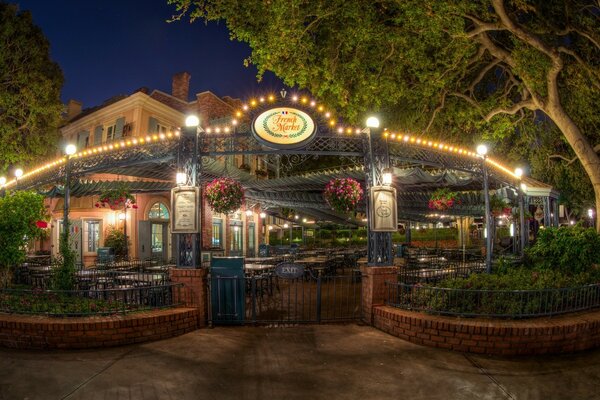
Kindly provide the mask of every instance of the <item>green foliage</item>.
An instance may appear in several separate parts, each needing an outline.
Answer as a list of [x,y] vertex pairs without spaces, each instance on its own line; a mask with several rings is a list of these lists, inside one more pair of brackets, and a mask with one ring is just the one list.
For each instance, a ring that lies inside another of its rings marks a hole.
[[95,299],[73,296],[66,293],[51,293],[39,291],[9,291],[5,292],[0,292],[0,311],[5,312],[27,314],[40,314],[58,316],[76,316],[93,314],[108,315],[133,309],[134,307],[118,301]]
[[41,30],[33,22],[30,12],[18,12],[18,6],[0,2],[0,72],[0,139],[2,145],[0,152],[0,171],[6,170],[10,164],[31,162],[54,151],[59,137],[58,128],[63,107],[60,98],[60,92],[63,81],[63,75],[58,65],[50,60],[49,44]]
[[60,234],[59,249],[60,256],[57,258],[56,263],[58,266],[54,271],[52,276],[51,287],[55,290],[64,290],[66,291],[75,289],[76,279],[75,275],[76,269],[76,253],[71,249],[69,241],[68,230],[66,229]]
[[7,193],[5,197],[0,197],[0,274],[2,275],[0,279],[0,286],[5,286],[10,276],[10,269],[24,261],[27,242],[32,239],[38,237],[42,234],[42,230],[36,226],[36,221],[45,219],[45,210],[43,202],[43,196],[31,192],[19,191],[20,192]]
[[547,228],[539,231],[536,243],[526,251],[531,263],[537,267],[547,270],[556,270],[566,274],[571,273],[578,273],[589,271],[593,264],[600,264],[600,236],[593,228],[585,228],[581,226],[575,226],[571,227]]
[[[266,70],[272,71],[289,85],[309,90],[351,123],[362,123],[366,114],[375,110],[385,117],[384,125],[391,129],[419,132],[469,146],[485,138],[495,143],[494,154],[508,154],[511,160],[531,164],[533,177],[547,179],[562,192],[574,193],[569,203],[587,202],[593,197],[589,179],[580,164],[549,157],[555,155],[573,159],[573,125],[563,123],[570,118],[591,146],[599,143],[600,111],[600,82],[597,41],[600,36],[599,5],[593,0],[561,1],[523,0],[502,2],[507,15],[518,29],[504,23],[489,0],[460,0],[456,1],[418,0],[368,2],[339,0],[292,1],[190,0],[167,0],[180,13],[175,19],[187,14],[192,20],[225,21],[232,39],[248,43],[253,51],[245,63],[257,66],[259,79]],[[539,49],[541,43],[553,57],[559,57],[562,69],[556,78],[560,106],[566,111],[560,130],[552,123],[547,100],[550,90],[551,57]],[[553,171],[558,164],[565,168],[564,179]],[[523,101],[532,103],[521,109]],[[571,145],[564,140],[571,136]]]
[[113,226],[109,226],[107,235],[104,241],[104,246],[112,248],[114,252],[115,256],[123,256],[127,254],[128,242],[128,237],[119,229]]

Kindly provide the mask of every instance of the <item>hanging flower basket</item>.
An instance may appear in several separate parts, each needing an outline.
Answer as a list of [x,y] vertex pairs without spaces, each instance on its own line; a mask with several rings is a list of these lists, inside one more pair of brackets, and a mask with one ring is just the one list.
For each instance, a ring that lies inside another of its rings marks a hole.
[[511,216],[512,212],[510,205],[506,203],[503,199],[495,195],[490,197],[490,209],[492,216],[498,217],[502,215]]
[[240,183],[230,178],[217,178],[206,185],[206,198],[209,205],[214,212],[226,214],[230,213],[240,208],[244,200],[244,190]]
[[131,194],[128,188],[122,185],[115,189],[108,190],[100,194],[99,201],[95,203],[95,207],[100,208],[109,208],[112,210],[117,210],[130,208],[137,209],[138,207],[136,203],[135,197]]
[[362,198],[363,194],[363,190],[358,182],[351,178],[334,178],[325,186],[324,197],[326,201],[333,210],[344,213],[345,212],[353,211],[356,207],[358,203]]
[[433,192],[430,198],[428,203],[428,207],[433,210],[445,211],[451,208],[456,204],[460,204],[460,200],[458,200],[458,192],[452,192],[446,188],[440,188]]

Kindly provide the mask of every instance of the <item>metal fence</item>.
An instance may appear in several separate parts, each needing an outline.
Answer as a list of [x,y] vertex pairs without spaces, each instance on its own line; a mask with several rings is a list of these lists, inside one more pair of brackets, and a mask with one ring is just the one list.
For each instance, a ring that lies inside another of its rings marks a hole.
[[461,262],[436,259],[422,259],[419,261],[408,263],[399,270],[399,281],[405,283],[411,284],[420,283],[435,283],[445,279],[462,277],[466,277],[474,273],[486,272],[485,263],[482,261],[473,261]]
[[477,317],[481,316],[488,317],[521,318],[549,316],[592,309],[600,306],[600,284],[589,285],[572,288],[529,290],[480,290],[443,288],[423,286],[419,284],[410,284],[398,282],[386,282],[386,304],[403,309],[426,312],[435,314]]
[[29,290],[17,289],[0,289],[0,312],[24,314],[30,314],[56,316],[79,316],[125,314],[133,312],[178,306],[180,302],[184,297],[184,284],[166,284],[162,285],[118,288],[77,290],[67,291],[56,291],[36,289]]
[[322,276],[307,272],[306,276],[293,279],[280,278],[273,273],[242,277],[211,276],[212,306],[212,323],[219,324],[243,323],[247,324],[278,323],[313,323],[357,320],[361,318],[361,281],[360,272],[356,271],[349,275]]

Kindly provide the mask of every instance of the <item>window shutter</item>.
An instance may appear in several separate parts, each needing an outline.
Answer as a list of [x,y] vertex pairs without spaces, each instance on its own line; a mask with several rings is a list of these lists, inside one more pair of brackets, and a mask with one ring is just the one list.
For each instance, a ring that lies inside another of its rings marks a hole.
[[156,133],[158,129],[158,122],[155,118],[151,117],[150,116],[149,121],[148,133]]
[[87,141],[89,136],[89,132],[87,131],[83,131],[78,134],[78,138],[77,145],[78,149],[82,149],[86,147],[88,143]]
[[121,138],[123,135],[123,128],[125,123],[125,119],[123,116],[122,118],[118,118],[116,121],[115,133],[114,135],[115,139],[117,138]]
[[99,126],[96,126],[94,130],[94,145],[100,145],[102,142],[102,134],[103,128],[100,124]]

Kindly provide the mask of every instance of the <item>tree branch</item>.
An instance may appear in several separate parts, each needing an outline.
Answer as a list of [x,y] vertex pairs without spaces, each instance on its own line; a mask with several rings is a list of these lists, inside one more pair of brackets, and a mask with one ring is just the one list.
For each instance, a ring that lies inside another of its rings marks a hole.
[[498,64],[502,61],[498,59],[496,59],[493,61],[481,70],[478,75],[475,79],[469,86],[466,90],[470,93],[473,94],[475,87],[484,77],[488,72]]
[[437,114],[444,106],[445,105],[446,91],[443,91],[442,93],[440,105],[437,107],[435,109],[426,128],[425,127],[425,132],[427,133],[432,125]]
[[501,22],[506,26],[509,31],[528,44],[545,54],[553,60],[559,57],[552,48],[548,46],[538,37],[526,31],[509,18],[504,5],[504,0],[492,0],[492,5]]
[[448,95],[461,98],[462,99],[466,101],[470,104],[479,112],[482,117],[484,117],[484,115],[481,110],[481,107],[475,100],[468,96],[459,92],[449,92]]
[[488,122],[495,116],[501,114],[506,114],[513,115],[525,108],[531,109],[535,109],[535,104],[531,101],[523,101],[513,105],[512,107],[506,108],[501,108],[493,110],[487,114],[484,118],[485,121]]
[[562,46],[558,48],[559,52],[567,54],[573,57],[591,76],[595,78],[595,80],[592,80],[593,85],[600,90],[600,74],[589,67],[575,52]]
[[[573,163],[577,160],[578,160],[578,157],[576,156],[570,159],[565,157],[565,156],[557,154],[553,154],[548,156],[548,159],[561,159],[567,162],[567,165],[571,165]],[[593,148],[594,152],[596,152],[600,151],[600,143]]]

